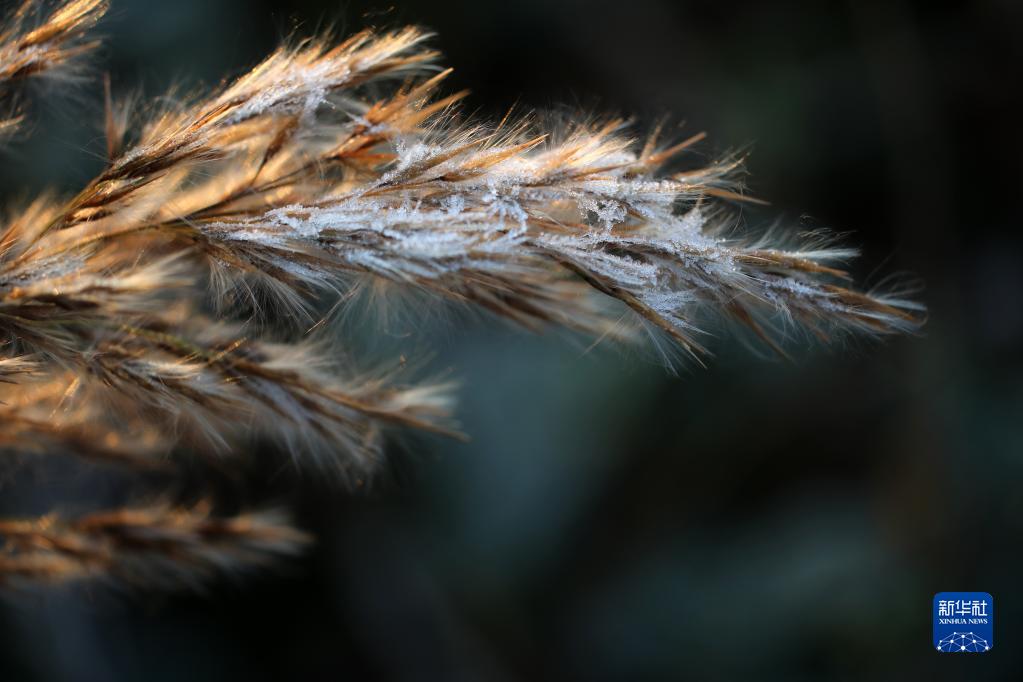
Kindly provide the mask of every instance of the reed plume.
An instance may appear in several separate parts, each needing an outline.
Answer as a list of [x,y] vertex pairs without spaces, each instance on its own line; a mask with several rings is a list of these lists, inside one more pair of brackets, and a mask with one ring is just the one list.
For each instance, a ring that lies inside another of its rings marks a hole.
[[[383,455],[384,434],[396,428],[455,433],[450,383],[411,383],[402,365],[370,373],[338,364],[322,337],[275,339],[281,328],[317,329],[323,306],[345,306],[360,289],[378,284],[476,308],[533,330],[559,325],[582,334],[641,343],[637,329],[695,359],[704,358],[707,326],[729,320],[782,354],[785,335],[803,329],[826,341],[845,332],[878,336],[912,331],[922,323],[923,308],[898,293],[856,290],[840,264],[856,254],[816,234],[794,241],[736,232],[733,206],[744,201],[739,157],[678,171],[678,162],[703,136],[664,142],[660,130],[639,141],[623,119],[583,119],[554,128],[529,115],[492,124],[465,118],[458,107],[466,93],[438,94],[449,70],[438,70],[427,32],[409,28],[388,32],[364,31],[338,43],[326,35],[291,42],[236,80],[172,106],[139,112],[107,95],[107,164],[98,176],[72,197],[44,196],[11,215],[0,230],[0,330],[5,358],[0,361],[0,447],[13,451],[60,451],[128,465],[170,460],[179,452],[243,456],[243,444],[255,434],[277,438],[298,462],[359,479],[371,473]],[[173,511],[158,505],[66,522],[50,519],[0,523],[7,545],[0,557],[0,582],[95,577],[155,584],[204,577],[216,565],[260,562],[306,544],[303,534],[257,515],[213,520],[202,510]],[[74,0],[57,8],[36,28],[27,28],[38,3],[24,3],[0,38],[0,84],[63,67],[95,44],[82,37],[107,7],[103,1]]]

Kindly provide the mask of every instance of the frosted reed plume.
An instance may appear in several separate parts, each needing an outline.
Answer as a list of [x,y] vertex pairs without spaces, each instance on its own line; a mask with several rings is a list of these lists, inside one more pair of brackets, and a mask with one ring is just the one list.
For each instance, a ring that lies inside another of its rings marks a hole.
[[[1,449],[22,452],[57,451],[132,466],[174,461],[176,453],[242,457],[253,436],[273,437],[294,455],[296,463],[354,479],[370,474],[382,457],[387,432],[408,429],[457,434],[451,415],[451,385],[411,382],[402,363],[368,372],[340,363],[322,335],[296,333],[283,341],[269,330],[322,329],[319,310],[346,305],[366,285],[419,293],[479,309],[534,330],[556,325],[594,337],[635,343],[639,329],[697,359],[704,357],[707,326],[730,320],[781,353],[784,338],[802,329],[825,340],[846,332],[877,336],[914,330],[922,321],[922,307],[894,293],[860,291],[852,286],[840,264],[856,254],[817,235],[796,240],[736,233],[733,206],[744,201],[737,157],[679,172],[677,162],[703,135],[667,142],[658,131],[638,141],[623,120],[583,120],[549,129],[530,116],[490,123],[464,119],[457,106],[466,93],[438,94],[449,71],[438,70],[424,32],[409,28],[388,32],[364,31],[336,44],[331,37],[308,38],[282,47],[245,75],[173,107],[140,112],[114,100],[106,83],[107,164],[101,173],[72,198],[45,196],[12,213],[0,229],[0,393]],[[0,581],[94,577],[153,584],[197,578],[223,563],[258,563],[306,544],[301,533],[256,515],[219,519],[158,505],[70,522],[42,520],[0,523],[7,545],[0,557]],[[38,3],[24,3],[0,39],[0,80],[8,81],[65,64],[95,44],[81,37],[107,7],[103,2],[75,0],[50,11],[43,23],[27,28]]]

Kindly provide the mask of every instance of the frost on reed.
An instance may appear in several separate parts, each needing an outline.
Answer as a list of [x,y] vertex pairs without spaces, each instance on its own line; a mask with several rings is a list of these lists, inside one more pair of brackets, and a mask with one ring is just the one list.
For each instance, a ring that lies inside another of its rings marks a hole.
[[[384,433],[395,428],[451,433],[449,385],[411,383],[402,368],[369,373],[339,365],[322,340],[297,332],[283,341],[268,338],[275,322],[301,320],[289,329],[319,329],[315,311],[344,304],[363,288],[415,292],[486,311],[534,330],[557,324],[582,334],[633,342],[643,330],[653,344],[698,359],[704,355],[705,325],[731,320],[780,352],[782,338],[803,329],[824,340],[845,332],[879,335],[911,331],[921,323],[922,308],[896,295],[852,289],[840,263],[855,254],[816,235],[783,244],[773,237],[736,234],[733,205],[744,200],[737,179],[741,163],[735,158],[684,171],[667,168],[702,136],[663,144],[658,133],[638,142],[622,120],[582,120],[549,131],[530,117],[490,124],[463,120],[456,106],[465,93],[437,94],[448,72],[437,69],[423,31],[409,28],[388,32],[363,31],[339,43],[326,36],[294,42],[212,93],[139,114],[106,96],[107,165],[97,177],[73,197],[44,196],[15,212],[0,227],[1,447],[7,451],[72,453],[87,459],[142,466],[182,452],[243,455],[253,435],[275,438],[303,464],[353,477],[366,476],[381,458]],[[57,517],[0,523],[0,583],[92,577],[146,584],[199,579],[214,570],[267,561],[297,550],[307,539],[274,515],[211,518],[206,508],[174,510],[158,505],[61,521]],[[46,13],[30,1],[23,5],[0,38],[0,78],[5,84],[59,69],[93,44],[80,36],[107,7],[98,0],[74,0]]]

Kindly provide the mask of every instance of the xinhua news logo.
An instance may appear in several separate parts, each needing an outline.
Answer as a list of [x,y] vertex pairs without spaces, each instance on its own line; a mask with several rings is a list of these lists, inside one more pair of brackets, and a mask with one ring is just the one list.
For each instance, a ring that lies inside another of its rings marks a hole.
[[985,653],[993,647],[994,601],[991,595],[985,592],[940,592],[933,597],[933,644],[936,650],[943,653]]

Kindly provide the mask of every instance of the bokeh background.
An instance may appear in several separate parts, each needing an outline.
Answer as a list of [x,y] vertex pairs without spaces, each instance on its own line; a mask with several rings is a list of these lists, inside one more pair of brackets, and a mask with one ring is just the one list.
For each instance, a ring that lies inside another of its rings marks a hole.
[[[333,24],[345,29],[413,22],[432,27],[454,73],[450,88],[471,87],[470,107],[483,115],[501,115],[509,106],[628,113],[649,125],[666,112],[711,135],[703,154],[749,147],[750,188],[773,205],[744,215],[751,226],[832,227],[865,251],[854,271],[868,285],[895,271],[921,277],[931,317],[921,337],[824,349],[795,344],[795,364],[759,357],[729,338],[716,339],[714,361],[673,376],[644,356],[583,348],[554,334],[534,337],[481,318],[422,323],[410,337],[390,328],[385,351],[431,356],[427,367],[462,380],[460,417],[471,443],[413,438],[393,443],[390,469],[373,485],[350,494],[274,461],[206,483],[239,502],[284,502],[321,541],[310,556],[277,575],[214,583],[205,595],[112,595],[100,589],[0,596],[0,680],[618,680],[1019,679],[1023,668],[1023,494],[1023,272],[1019,223],[1023,6],[1013,0],[698,3],[668,0],[472,0],[369,2],[238,0],[115,1],[98,67],[110,70],[116,90],[141,84],[150,98],[174,83],[212,84],[253,64],[284,36]],[[101,90],[89,84],[74,92],[48,93],[32,105],[38,122],[32,138],[3,152],[0,191],[7,199],[48,185],[71,191],[99,169]],[[939,656],[930,645],[931,598],[944,590],[990,591],[996,600],[995,647],[983,656]],[[0,478],[0,509],[40,512],[75,498],[119,498],[124,485],[83,471],[72,481],[53,470]],[[365,348],[366,330],[346,330]]]

